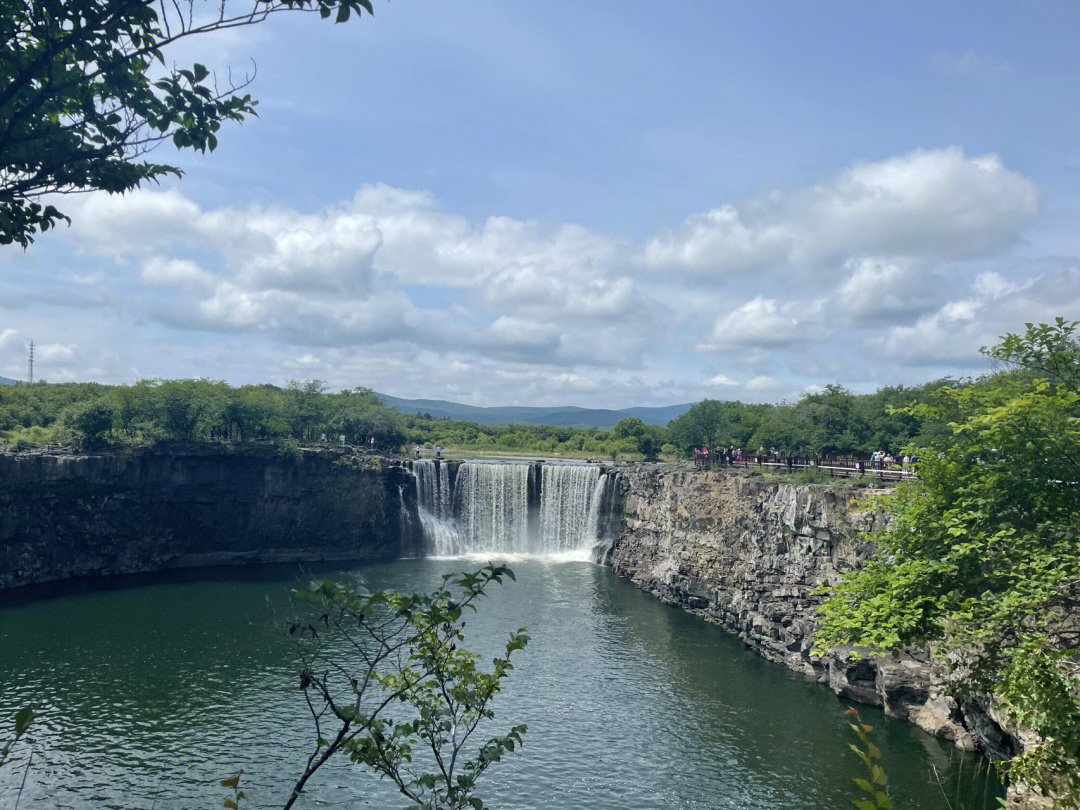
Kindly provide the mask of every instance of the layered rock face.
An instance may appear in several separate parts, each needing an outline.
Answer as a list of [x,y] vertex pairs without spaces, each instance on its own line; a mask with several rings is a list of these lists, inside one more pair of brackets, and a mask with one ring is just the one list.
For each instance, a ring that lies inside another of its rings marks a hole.
[[766,657],[828,684],[840,696],[882,707],[890,715],[904,718],[965,748],[978,747],[992,755],[1009,753],[1015,743],[975,705],[962,707],[945,693],[941,678],[917,651],[898,659],[854,658],[842,651],[822,659],[812,654],[815,612],[823,597],[814,592],[819,584],[835,582],[841,571],[860,565],[873,549],[859,534],[882,527],[885,517],[881,512],[858,508],[873,493],[822,485],[794,485],[718,472],[690,472],[657,467],[636,469],[622,474],[624,525],[605,559],[616,571],[668,603],[678,605],[726,628]]
[[361,461],[336,451],[305,452],[302,462],[283,458],[271,452],[145,449],[96,455],[50,454],[0,454],[0,589],[73,577],[157,571],[172,568],[235,563],[381,559],[420,553],[423,542],[411,473],[399,467]]

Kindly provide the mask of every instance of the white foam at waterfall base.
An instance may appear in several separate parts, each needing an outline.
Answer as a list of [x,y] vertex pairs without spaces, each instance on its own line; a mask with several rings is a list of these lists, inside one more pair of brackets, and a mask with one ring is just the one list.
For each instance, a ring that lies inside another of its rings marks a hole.
[[[539,466],[516,463],[464,462],[459,466],[451,488],[448,464],[432,461],[421,461],[414,463],[420,517],[429,540],[430,556],[484,560],[494,557],[507,560],[538,558],[549,561],[594,561],[601,541],[601,512],[610,476],[595,466],[568,464],[547,464]],[[539,509],[530,522],[529,498],[530,478],[538,469],[540,480],[531,483],[540,490]]]

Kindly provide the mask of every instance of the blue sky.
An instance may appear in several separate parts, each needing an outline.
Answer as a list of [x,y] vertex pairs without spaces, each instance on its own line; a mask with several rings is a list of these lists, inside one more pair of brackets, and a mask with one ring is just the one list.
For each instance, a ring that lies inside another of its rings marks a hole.
[[1080,11],[1075,3],[824,4],[377,2],[375,17],[342,26],[293,17],[186,46],[172,57],[242,70],[254,59],[260,118],[226,130],[213,156],[157,154],[184,166],[186,179],[117,198],[66,198],[73,226],[0,255],[0,375],[22,376],[26,341],[40,344],[39,377],[117,382],[157,376],[207,376],[239,383],[321,377],[335,386],[364,385],[401,396],[445,397],[477,404],[659,404],[713,397],[777,401],[837,381],[857,390],[984,370],[976,349],[1029,320],[1080,315]]

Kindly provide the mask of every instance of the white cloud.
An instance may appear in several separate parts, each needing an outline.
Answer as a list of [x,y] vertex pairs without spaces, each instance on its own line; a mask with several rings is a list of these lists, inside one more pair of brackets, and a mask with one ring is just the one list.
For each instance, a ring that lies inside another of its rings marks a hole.
[[912,261],[863,258],[846,263],[851,273],[839,286],[834,294],[831,308],[845,312],[853,319],[865,319],[869,326],[879,327],[885,318],[890,323],[898,317],[903,318],[923,312],[933,305],[932,288],[938,286],[927,282],[932,279],[932,273]]
[[794,308],[791,303],[780,303],[776,300],[758,296],[719,318],[713,327],[711,347],[745,347],[780,348],[789,345],[799,338],[799,320],[789,312]]
[[767,375],[759,375],[749,379],[745,385],[746,390],[755,393],[774,393],[780,390],[784,387],[783,383]]
[[143,263],[140,276],[143,281],[156,285],[187,287],[191,286],[204,287],[212,283],[212,276],[200,268],[195,262],[181,259],[169,259],[159,256],[154,256]]
[[892,327],[882,336],[872,341],[881,355],[914,366],[952,368],[955,374],[986,368],[977,351],[981,346],[993,345],[1005,331],[1022,331],[1025,322],[1048,322],[1058,315],[1073,316],[1080,311],[1080,263],[1073,261],[1054,266],[1022,283],[1009,283],[996,273],[978,275],[970,286],[966,297],[946,302],[933,312],[918,318],[912,323]]
[[[1030,321],[1080,311],[1080,273],[1073,258],[1024,263],[993,250],[1015,239],[1036,211],[1035,187],[992,156],[972,158],[952,148],[855,165],[818,186],[766,195],[691,218],[684,227],[638,243],[578,226],[494,216],[475,222],[447,210],[428,192],[365,184],[351,198],[315,209],[278,207],[206,208],[172,190],[72,199],[74,223],[50,244],[70,245],[60,278],[32,270],[18,257],[0,257],[0,349],[12,344],[1,366],[11,376],[25,360],[13,334],[62,339],[47,364],[49,379],[83,379],[96,368],[108,379],[212,373],[235,381],[285,380],[294,376],[320,376],[337,385],[367,385],[402,396],[455,396],[466,401],[554,403],[587,399],[598,405],[687,401],[709,394],[761,400],[818,389],[826,383],[916,382],[931,374],[978,369],[977,348]],[[687,282],[686,270],[703,273]]]
[[718,374],[705,381],[705,385],[710,387],[719,386],[733,386],[738,384],[736,381],[724,374]]
[[677,268],[704,273],[727,273],[765,267],[796,268],[860,254],[956,259],[981,255],[1007,245],[1038,213],[1038,194],[1032,181],[1005,168],[997,154],[969,157],[954,147],[940,150],[920,150],[878,162],[858,163],[817,186],[786,192],[780,191],[690,216],[682,227],[648,240],[641,257],[648,266]]
[[75,356],[77,347],[73,345],[67,345],[56,343],[44,344],[35,346],[35,359],[48,363],[63,363],[72,360]]

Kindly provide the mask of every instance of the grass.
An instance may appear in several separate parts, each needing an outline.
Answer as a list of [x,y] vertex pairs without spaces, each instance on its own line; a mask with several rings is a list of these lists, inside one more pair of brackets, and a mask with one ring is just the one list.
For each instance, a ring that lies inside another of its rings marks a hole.
[[35,425],[28,428],[20,427],[0,432],[0,444],[7,445],[16,449],[22,449],[27,447],[44,445],[60,439],[58,428],[51,426],[47,428]]

